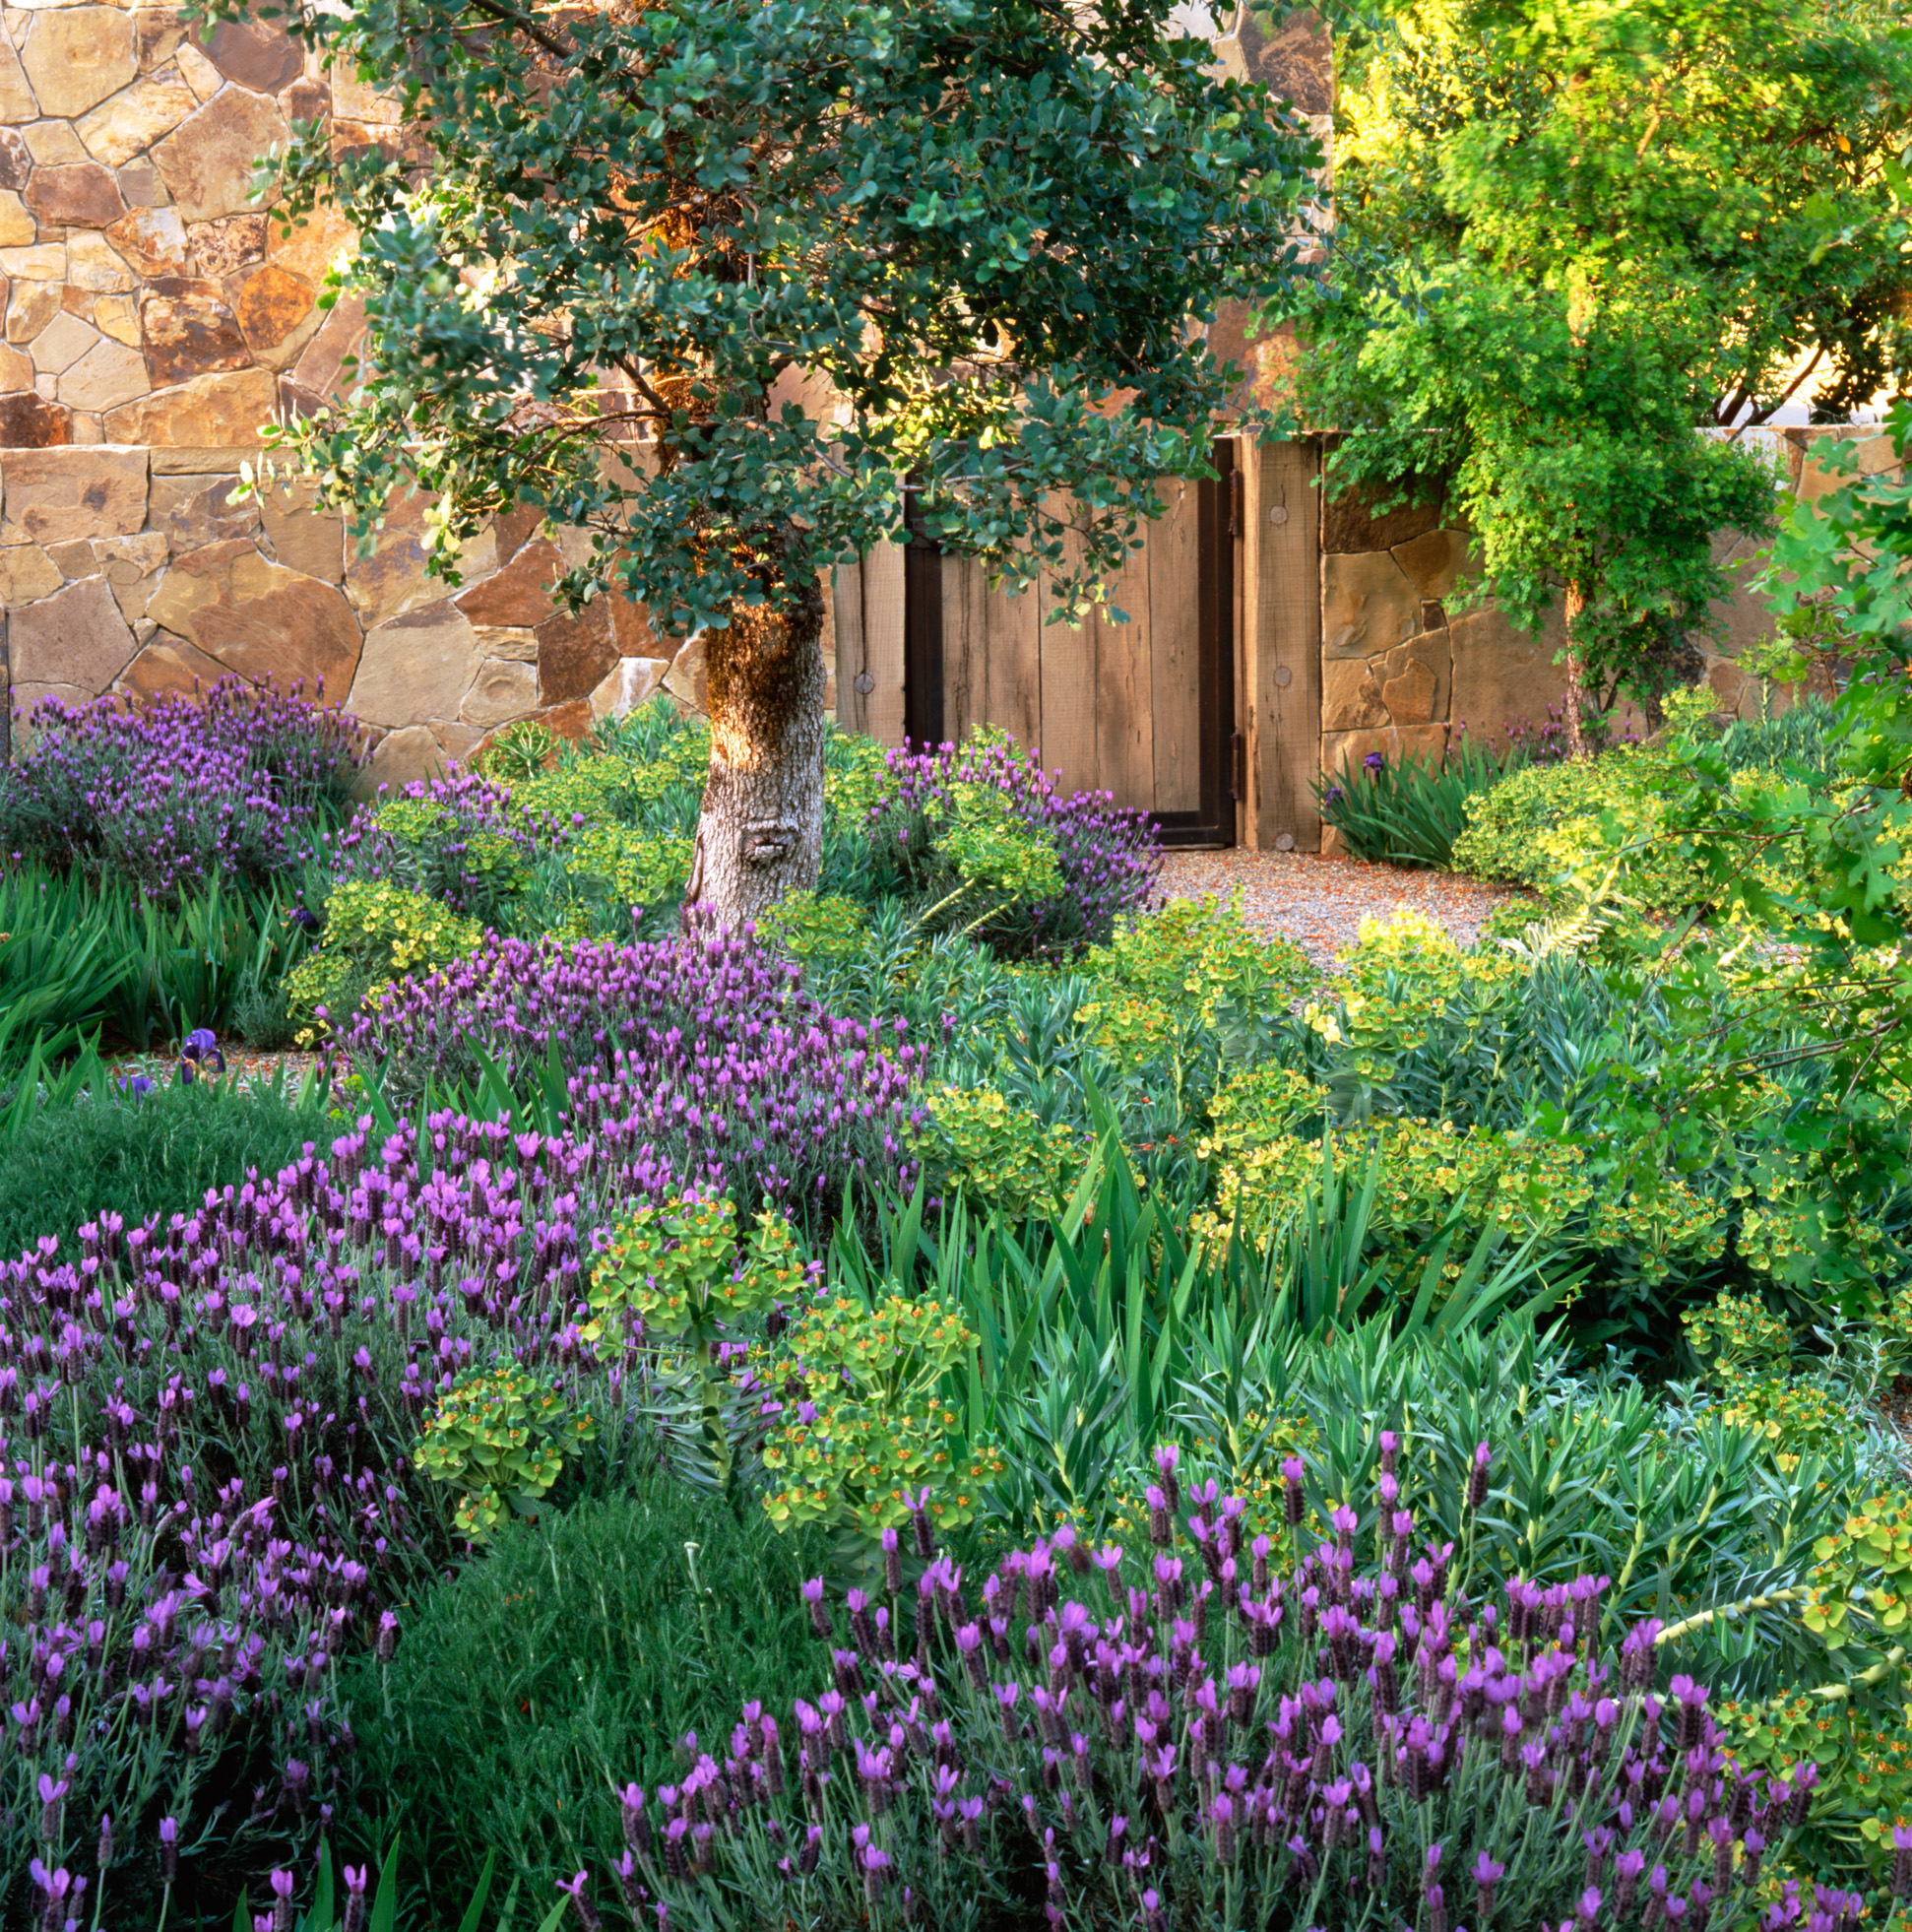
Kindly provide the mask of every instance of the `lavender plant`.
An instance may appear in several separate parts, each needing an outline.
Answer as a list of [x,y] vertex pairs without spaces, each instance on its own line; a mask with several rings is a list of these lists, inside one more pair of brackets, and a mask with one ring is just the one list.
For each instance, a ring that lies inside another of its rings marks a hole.
[[510,1087],[556,1068],[575,1128],[652,1170],[669,1169],[686,1189],[729,1193],[746,1217],[772,1205],[801,1225],[819,1227],[839,1208],[853,1180],[909,1184],[914,1172],[909,1148],[921,1116],[910,1091],[921,1057],[900,1022],[885,1030],[829,1015],[802,992],[801,972],[761,949],[750,935],[706,934],[628,946],[495,939],[426,977],[401,983],[347,1030],[349,1048],[382,1068],[387,1092],[407,1102],[429,1089],[476,1088],[493,1070]]
[[979,732],[961,746],[893,750],[865,820],[869,836],[908,889],[934,909],[946,906],[1000,950],[1058,958],[1109,939],[1117,916],[1144,904],[1159,867],[1159,853],[1145,813],[1116,806],[1108,793],[1062,795],[1056,780],[1001,733]]
[[287,693],[232,677],[222,679],[202,694],[167,693],[136,705],[109,694],[74,707],[48,697],[25,721],[28,749],[0,774],[0,853],[99,878],[121,878],[163,900],[214,881],[260,887],[298,869],[348,814],[353,778],[369,753],[366,740],[352,720],[294,686]]
[[[1161,1454],[1144,1553],[1089,1548],[1066,1529],[1007,1558],[973,1597],[919,1511],[911,1533],[927,1566],[912,1591],[893,1531],[882,1604],[852,1590],[840,1623],[820,1582],[806,1587],[816,1633],[830,1647],[830,1689],[792,1704],[790,1728],[756,1703],[717,1748],[686,1738],[681,1775],[654,1792],[625,1787],[622,1851],[605,1887],[581,1871],[569,1887],[587,1929],[612,1896],[645,1927],[832,1926],[1240,1928],[1549,1927],[1835,1928],[1856,1924],[1865,1900],[1822,1888],[1810,1907],[1777,1868],[1812,1797],[1812,1767],[1773,1780],[1740,1773],[1723,1750],[1704,1689],[1683,1674],[1658,1690],[1658,1622],[1636,1624],[1612,1653],[1597,1642],[1605,1577],[1473,1593],[1473,1522],[1491,1492],[1489,1447],[1469,1458],[1461,1538],[1415,1547],[1421,1516],[1396,1438],[1382,1435],[1374,1495],[1310,1522],[1301,1460],[1286,1463],[1281,1523],[1251,1536],[1244,1503],[1204,1482],[1181,1494],[1175,1451]],[[1910,1856],[1892,1874],[1901,1897],[1912,1881]]]

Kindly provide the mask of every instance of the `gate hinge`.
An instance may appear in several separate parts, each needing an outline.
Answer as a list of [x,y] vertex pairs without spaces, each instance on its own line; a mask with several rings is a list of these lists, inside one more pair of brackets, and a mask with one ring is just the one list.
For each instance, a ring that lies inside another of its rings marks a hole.
[[1246,745],[1244,734],[1239,731],[1232,734],[1230,741],[1230,797],[1233,802],[1244,799],[1246,790]]
[[1231,537],[1241,537],[1244,532],[1244,472],[1239,468],[1229,471],[1229,533]]

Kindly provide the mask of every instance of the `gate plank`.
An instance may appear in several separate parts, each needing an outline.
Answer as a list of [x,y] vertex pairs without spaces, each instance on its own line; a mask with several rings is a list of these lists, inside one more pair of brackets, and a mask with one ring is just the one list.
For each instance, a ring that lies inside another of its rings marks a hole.
[[1171,478],[1161,485],[1166,512],[1149,530],[1150,587],[1150,674],[1153,726],[1153,808],[1160,811],[1194,810],[1200,808],[1200,736],[1201,714],[1200,656],[1201,630],[1198,491],[1196,483]]

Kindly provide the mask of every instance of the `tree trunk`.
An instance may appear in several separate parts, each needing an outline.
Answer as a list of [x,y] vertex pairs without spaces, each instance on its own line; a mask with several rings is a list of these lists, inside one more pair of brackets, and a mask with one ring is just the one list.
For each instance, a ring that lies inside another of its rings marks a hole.
[[1563,658],[1565,676],[1565,712],[1563,721],[1568,754],[1575,759],[1585,759],[1589,754],[1584,729],[1585,695],[1584,667],[1575,636],[1576,624],[1587,604],[1584,592],[1578,583],[1568,583],[1563,595],[1563,613],[1566,642]]
[[706,633],[705,650],[712,737],[711,756],[685,908],[706,911],[727,929],[756,921],[790,891],[815,887],[819,874],[822,826],[825,671],[820,650],[824,607],[820,584],[810,582],[794,612],[780,617],[763,607],[739,607],[727,629]]

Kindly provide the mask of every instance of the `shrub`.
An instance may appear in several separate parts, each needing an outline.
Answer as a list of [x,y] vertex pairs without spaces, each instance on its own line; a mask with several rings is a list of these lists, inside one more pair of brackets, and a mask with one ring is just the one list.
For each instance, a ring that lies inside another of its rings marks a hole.
[[451,911],[442,901],[389,882],[347,878],[335,885],[325,898],[320,944],[287,976],[284,987],[288,1011],[303,1045],[336,1035],[353,1037],[369,998],[414,975],[443,967],[478,948],[483,936],[481,926]]
[[407,784],[399,798],[361,808],[339,841],[341,869],[350,877],[390,882],[411,892],[441,901],[454,912],[492,927],[507,925],[536,857],[558,841],[557,828],[526,807],[514,807],[510,793],[477,774],[465,773]]
[[72,1255],[75,1230],[111,1209],[131,1224],[191,1213],[210,1191],[240,1186],[253,1171],[269,1177],[298,1158],[302,1148],[328,1137],[331,1127],[317,1107],[302,1107],[271,1087],[242,1091],[204,1081],[156,1083],[145,1091],[125,1091],[100,1068],[91,1091],[60,1104],[32,1108],[0,1144],[0,1256],[18,1256],[49,1238],[55,1255]]
[[804,1223],[820,1222],[842,1204],[852,1180],[910,1182],[909,1138],[920,1117],[909,1090],[920,1054],[894,1031],[892,1050],[874,1028],[830,1017],[802,993],[800,972],[739,935],[714,935],[628,946],[489,939],[470,956],[424,978],[402,983],[351,1026],[349,1045],[386,1066],[388,1090],[410,1101],[429,1087],[477,1086],[490,1067],[508,1084],[537,1079],[549,1066],[568,1082],[568,1103],[578,1121],[631,1158],[675,1171],[682,1186],[731,1193],[747,1216],[768,1201]]
[[914,1143],[935,1187],[1016,1218],[1058,1209],[1086,1168],[1094,1145],[1087,1135],[1065,1123],[1045,1124],[1035,1113],[989,1087],[965,1088],[945,1083],[924,1095],[924,1123]]
[[563,1474],[565,1463],[598,1436],[596,1419],[565,1403],[551,1379],[513,1365],[504,1365],[459,1377],[439,1397],[413,1456],[419,1470],[460,1494],[453,1528],[474,1546],[489,1541],[512,1513],[535,1518]]
[[49,697],[28,718],[29,747],[0,777],[0,851],[88,875],[122,879],[163,899],[216,880],[258,887],[298,869],[349,812],[354,775],[368,754],[364,738],[351,720],[302,696],[224,677],[202,695],[164,694],[133,706],[113,694],[71,707]]
[[[892,1567],[882,1625],[861,1592],[849,1598],[848,1631],[818,1602],[815,1627],[832,1647],[831,1690],[776,1715],[752,1707],[726,1739],[686,1742],[686,1770],[657,1794],[624,1793],[622,1859],[605,1878],[640,1924],[656,1897],[674,1925],[922,1923],[943,1928],[1130,1925],[1149,1928],[1355,1927],[1582,1923],[1754,1921],[1762,1864],[1782,1858],[1810,1801],[1811,1778],[1743,1778],[1726,1760],[1705,1691],[1682,1674],[1656,1692],[1655,1622],[1635,1626],[1614,1653],[1597,1642],[1606,1578],[1509,1584],[1497,1604],[1471,1569],[1472,1524],[1491,1495],[1488,1447],[1470,1463],[1460,1539],[1413,1547],[1427,1498],[1385,1435],[1376,1486],[1364,1508],[1337,1505],[1313,1533],[1301,1460],[1285,1464],[1284,1529],[1249,1541],[1240,1501],[1201,1484],[1181,1497],[1172,1452],[1150,1494],[1150,1550],[1087,1549],[1066,1533],[1010,1556],[973,1596],[960,1570],[936,1560],[912,1592]],[[1765,1924],[1800,1924],[1805,1912],[1791,1888]]]
[[398,1835],[420,1870],[440,1924],[454,1924],[489,1846],[535,1899],[613,1850],[619,1835],[616,1788],[627,1778],[668,1779],[681,1735],[719,1736],[740,1702],[785,1696],[803,1671],[804,1616],[797,1586],[815,1550],[805,1534],[778,1536],[757,1505],[736,1513],[656,1474],[534,1523],[506,1523],[485,1556],[421,1597],[388,1668],[364,1659],[346,1675],[352,1722],[360,1738],[361,1791],[386,1812],[368,1823],[373,1847]]
[[1146,901],[1160,859],[1146,814],[1115,806],[1108,793],[1061,796],[1054,781],[1016,749],[1005,734],[980,729],[962,747],[888,752],[886,781],[868,808],[867,827],[877,858],[910,893],[951,928],[975,932],[1005,952],[1057,958],[1111,938],[1116,918]]

